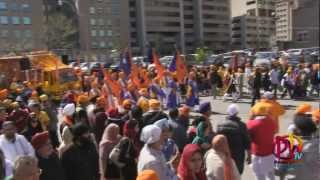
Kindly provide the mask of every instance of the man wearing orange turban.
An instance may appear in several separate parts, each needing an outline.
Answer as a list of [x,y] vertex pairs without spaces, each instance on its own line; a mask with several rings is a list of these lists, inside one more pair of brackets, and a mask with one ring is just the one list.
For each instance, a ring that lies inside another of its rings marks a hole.
[[265,107],[269,109],[270,110],[269,114],[270,118],[272,118],[275,124],[276,128],[276,132],[278,133],[279,129],[279,117],[283,115],[285,112],[285,111],[284,107],[277,102],[274,98],[273,93],[269,92],[265,92],[262,99],[251,108],[251,112],[252,114],[256,114],[260,106],[261,107]]

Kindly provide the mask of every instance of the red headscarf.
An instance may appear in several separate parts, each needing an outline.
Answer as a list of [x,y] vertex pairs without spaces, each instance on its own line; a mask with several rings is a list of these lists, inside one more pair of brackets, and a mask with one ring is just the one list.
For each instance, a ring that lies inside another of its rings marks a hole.
[[[178,168],[178,173],[181,178],[181,180],[195,180],[192,175],[191,172],[193,172],[189,169],[188,164],[189,161],[196,152],[201,152],[201,151],[200,147],[196,144],[190,144],[186,145],[183,151],[180,162]],[[203,168],[201,168],[201,171],[196,173],[197,180],[206,180],[206,176]]]
[[135,130],[135,128],[138,124],[139,123],[135,120],[129,120],[125,122],[123,130],[123,135],[133,140],[135,146],[138,151],[141,149],[138,137],[138,133]]

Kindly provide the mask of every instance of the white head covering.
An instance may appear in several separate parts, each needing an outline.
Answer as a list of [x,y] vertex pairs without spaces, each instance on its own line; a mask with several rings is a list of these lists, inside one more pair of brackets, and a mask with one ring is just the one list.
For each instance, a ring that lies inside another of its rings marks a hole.
[[232,105],[229,105],[227,109],[227,113],[231,116],[233,116],[239,113],[239,106],[235,104],[230,104]]
[[263,97],[270,100],[273,99],[274,96],[272,92],[268,91],[266,91],[263,95]]
[[74,104],[72,103],[66,105],[65,106],[62,111],[63,115],[68,116],[72,116],[75,112],[76,109]]
[[160,140],[161,133],[162,131],[158,126],[154,125],[149,125],[145,127],[142,130],[141,137],[140,139],[147,144],[151,144],[156,142]]
[[171,128],[170,127],[170,125],[168,119],[164,118],[162,119],[157,121],[153,124],[155,125],[161,129],[162,130]]

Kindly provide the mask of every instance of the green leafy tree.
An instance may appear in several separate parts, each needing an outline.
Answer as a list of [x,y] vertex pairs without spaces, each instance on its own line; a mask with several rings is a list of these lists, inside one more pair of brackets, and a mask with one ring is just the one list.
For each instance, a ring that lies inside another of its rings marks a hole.
[[78,43],[76,39],[78,31],[73,22],[72,19],[68,18],[64,15],[60,13],[56,13],[49,16],[48,17],[48,21],[46,26],[45,24],[44,38],[46,42],[48,49],[71,49],[76,47]]
[[202,63],[206,60],[209,55],[209,51],[207,47],[201,47],[197,48],[195,53],[197,54],[196,56],[196,60],[198,63]]

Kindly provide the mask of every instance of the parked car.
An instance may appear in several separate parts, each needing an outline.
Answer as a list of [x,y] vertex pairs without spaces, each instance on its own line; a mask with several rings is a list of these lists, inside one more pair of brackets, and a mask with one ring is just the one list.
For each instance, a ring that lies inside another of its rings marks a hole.
[[254,66],[258,67],[258,66],[262,67],[269,68],[271,67],[271,63],[273,59],[277,58],[278,56],[276,52],[266,51],[262,52],[257,52],[255,55],[255,59],[253,63]]

